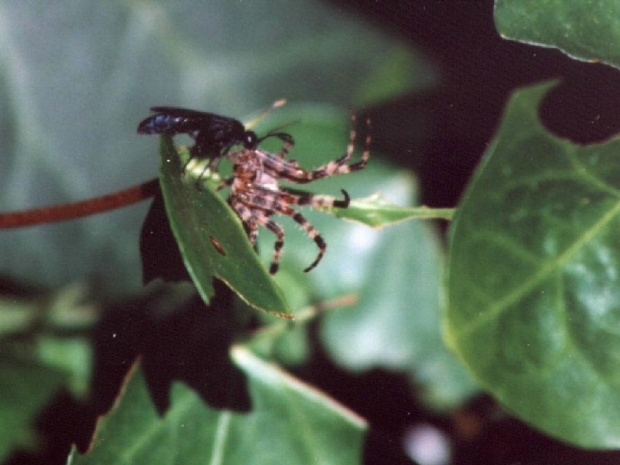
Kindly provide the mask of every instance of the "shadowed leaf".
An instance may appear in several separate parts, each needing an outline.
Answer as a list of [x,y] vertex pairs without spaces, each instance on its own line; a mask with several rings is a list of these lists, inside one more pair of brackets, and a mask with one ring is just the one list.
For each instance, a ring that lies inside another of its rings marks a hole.
[[237,346],[232,351],[232,359],[248,378],[253,408],[251,412],[246,414],[208,408],[193,391],[180,384],[174,385],[170,409],[160,418],[153,407],[143,378],[139,371],[132,375],[116,408],[99,423],[91,450],[84,456],[73,450],[67,463],[73,465],[113,463],[118,465],[143,463],[169,465],[180,464],[187,465],[211,463],[272,465],[277,463],[350,465],[361,461],[363,438],[367,427],[365,422],[324,395],[257,357],[243,347]]

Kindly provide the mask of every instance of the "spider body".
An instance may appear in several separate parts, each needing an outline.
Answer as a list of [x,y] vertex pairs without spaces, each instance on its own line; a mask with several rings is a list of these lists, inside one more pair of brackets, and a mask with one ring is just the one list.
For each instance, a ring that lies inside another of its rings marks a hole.
[[319,232],[292,206],[330,207],[347,208],[350,201],[348,193],[342,189],[343,199],[337,199],[333,196],[313,194],[279,186],[280,180],[296,183],[306,183],[322,178],[363,169],[368,161],[371,136],[367,134],[362,160],[354,164],[345,164],[353,156],[356,133],[354,127],[350,134],[349,144],[346,153],[338,159],[311,171],[303,170],[296,161],[284,159],[292,147],[292,140],[285,143],[281,151],[275,154],[257,148],[253,150],[245,149],[229,153],[227,157],[233,164],[233,177],[226,182],[231,188],[228,202],[244,223],[251,243],[255,246],[258,235],[258,225],[263,226],[276,235],[274,255],[269,271],[272,275],[277,272],[284,245],[284,229],[271,219],[273,215],[278,214],[289,216],[297,223],[316,244],[319,250],[317,257],[304,271],[309,272],[320,262],[326,250],[326,244]]

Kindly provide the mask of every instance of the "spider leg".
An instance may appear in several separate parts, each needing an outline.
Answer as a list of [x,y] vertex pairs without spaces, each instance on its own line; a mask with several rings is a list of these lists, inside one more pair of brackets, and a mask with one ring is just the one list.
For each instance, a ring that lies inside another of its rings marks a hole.
[[339,158],[311,171],[302,170],[296,162],[285,161],[276,154],[271,154],[258,149],[255,154],[260,158],[266,171],[273,177],[280,178],[297,183],[308,183],[315,180],[339,174],[343,174],[362,169],[366,166],[370,153],[371,136],[370,131],[370,119],[367,119],[368,132],[365,141],[365,145],[361,161],[350,165],[345,164],[352,158],[354,150],[357,133],[355,128],[356,116],[352,113],[352,117],[353,128],[351,129],[348,146],[345,154]]
[[319,252],[316,258],[308,267],[304,269],[304,272],[308,272],[315,268],[321,260],[326,250],[327,246],[321,235],[308,221],[302,214],[289,207],[278,205],[276,205],[276,212],[289,216],[303,228],[308,236],[313,239],[319,249]]
[[234,175],[225,179],[219,184],[216,186],[215,190],[218,191],[223,189],[232,185],[235,179]]
[[283,249],[284,243],[284,231],[282,227],[273,221],[268,219],[266,215],[261,218],[264,226],[275,234],[277,238],[274,248],[274,254],[272,262],[269,269],[269,273],[273,275],[278,272],[280,258]]
[[347,191],[340,189],[345,199],[341,200],[337,199],[333,196],[329,195],[315,194],[299,190],[289,188],[281,187],[280,191],[287,194],[286,199],[290,204],[303,205],[309,205],[315,208],[328,207],[347,208],[350,203],[350,197]]
[[347,191],[341,189],[344,199],[340,200],[330,195],[314,194],[309,192],[288,188],[280,187],[277,191],[266,187],[254,185],[253,189],[253,193],[248,202],[254,207],[261,209],[281,212],[279,209],[284,208],[288,205],[309,205],[317,209],[324,207],[328,207],[347,208],[350,203],[350,197]]
[[[293,138],[289,135],[285,133],[282,133],[280,138],[285,142],[280,152],[276,153],[276,156],[281,159],[285,159],[294,146],[294,142]],[[288,137],[283,137],[283,136],[287,136]]]
[[251,243],[254,246],[255,250],[257,246],[258,228],[256,221],[251,221],[249,222],[248,223],[248,236]]
[[280,258],[282,254],[284,243],[284,231],[282,227],[273,221],[269,219],[271,212],[266,210],[258,209],[247,206],[239,200],[232,199],[229,202],[238,214],[248,231],[248,235],[251,243],[256,247],[256,242],[258,235],[257,225],[260,224],[264,226],[275,234],[277,238],[274,248],[274,256],[268,272],[273,275],[278,272]]

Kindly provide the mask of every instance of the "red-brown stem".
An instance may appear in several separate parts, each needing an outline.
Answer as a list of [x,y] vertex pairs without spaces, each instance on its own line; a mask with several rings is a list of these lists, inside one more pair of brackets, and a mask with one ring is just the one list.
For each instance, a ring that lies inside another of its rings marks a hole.
[[78,202],[9,213],[0,213],[0,229],[16,228],[63,221],[101,213],[136,203],[154,196],[159,191],[159,183],[156,178],[139,185],[107,195]]

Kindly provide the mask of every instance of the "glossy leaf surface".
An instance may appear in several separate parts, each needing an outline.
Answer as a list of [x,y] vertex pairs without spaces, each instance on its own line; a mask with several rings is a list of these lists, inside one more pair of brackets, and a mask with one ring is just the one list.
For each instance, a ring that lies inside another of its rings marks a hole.
[[140,371],[132,375],[116,408],[99,422],[91,450],[85,456],[73,451],[67,463],[73,465],[113,463],[118,465],[144,463],[156,465],[223,463],[232,465],[288,463],[301,465],[321,463],[339,465],[361,463],[362,444],[366,427],[365,422],[324,395],[258,358],[246,349],[238,346],[232,350],[234,363],[248,376],[253,411],[246,414],[209,408],[192,390],[181,384],[173,386],[171,406],[162,418],[158,416],[152,405],[146,385]]
[[495,20],[496,26],[501,35],[507,38],[543,46],[558,48],[574,58],[590,61],[600,61],[620,68],[620,3],[615,0],[584,1],[580,0],[549,0],[542,2],[538,0],[495,0]]
[[449,340],[478,380],[514,413],[533,425],[556,437],[586,447],[611,448],[620,446],[620,331],[620,248],[618,241],[620,226],[620,140],[616,138],[600,144],[580,146],[554,136],[543,127],[537,117],[537,107],[550,87],[549,83],[517,91],[510,100],[498,133],[461,202],[450,232],[450,250],[447,284],[448,307],[447,332]]

